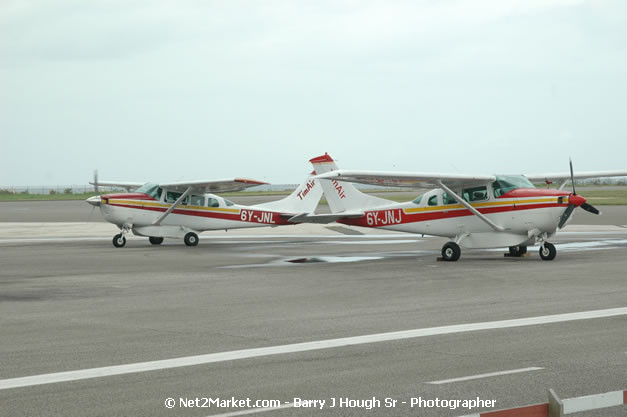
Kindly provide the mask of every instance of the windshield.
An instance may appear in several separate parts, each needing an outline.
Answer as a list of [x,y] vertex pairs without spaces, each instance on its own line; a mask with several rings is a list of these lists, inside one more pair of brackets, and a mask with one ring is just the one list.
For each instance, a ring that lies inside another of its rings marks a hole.
[[424,195],[421,195],[419,196],[413,200],[413,202],[414,204],[419,205],[423,196]]
[[492,185],[494,192],[494,197],[499,197],[508,192],[515,189],[522,188],[535,188],[535,186],[525,177],[521,175],[497,175],[496,180]]
[[158,184],[151,183],[147,183],[142,186],[135,191],[138,193],[143,193],[148,195],[158,200],[159,200],[160,196],[161,196],[162,190],[158,185]]

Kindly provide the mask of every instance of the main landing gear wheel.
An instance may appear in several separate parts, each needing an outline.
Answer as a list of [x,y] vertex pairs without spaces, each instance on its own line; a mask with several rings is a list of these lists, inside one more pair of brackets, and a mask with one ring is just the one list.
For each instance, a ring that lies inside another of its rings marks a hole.
[[540,247],[539,251],[540,257],[544,260],[553,260],[556,256],[556,249],[554,245],[550,243],[546,242],[545,241],[541,247]]
[[163,243],[164,239],[163,237],[154,237],[150,236],[149,239],[150,243],[154,245],[159,245]]
[[456,261],[460,258],[461,252],[459,245],[454,242],[448,242],[443,246],[442,251],[442,256],[443,260],[448,261]]
[[126,243],[126,239],[123,234],[119,234],[115,235],[112,242],[114,246],[118,248],[123,247],[124,247]]
[[197,246],[199,241],[199,238],[197,234],[192,232],[188,232],[184,237],[184,241],[187,246]]
[[511,246],[513,247],[509,247],[509,256],[514,257],[520,257],[527,253],[527,246]]

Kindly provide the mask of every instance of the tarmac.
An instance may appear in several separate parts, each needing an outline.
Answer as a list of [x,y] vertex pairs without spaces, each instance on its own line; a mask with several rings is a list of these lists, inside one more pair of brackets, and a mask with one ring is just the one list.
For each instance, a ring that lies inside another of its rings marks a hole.
[[[567,398],[626,389],[627,373],[627,226],[627,206],[602,206],[604,224],[590,224],[588,213],[578,210],[572,223],[554,239],[558,252],[555,261],[542,261],[533,247],[525,258],[505,258],[502,250],[465,250],[457,263],[436,261],[445,239],[335,225],[305,225],[203,233],[198,247],[186,247],[181,241],[168,240],[161,246],[151,246],[145,238],[130,237],[125,248],[115,249],[111,243],[116,227],[99,221],[100,215],[82,202],[0,203],[0,416],[327,416],[455,416],[546,402],[548,388]],[[437,400],[477,400],[495,400],[492,407],[428,407]],[[626,415],[624,405],[576,415],[613,417]],[[257,400],[280,400],[281,409],[253,408]],[[226,404],[224,400],[249,400],[253,404]],[[302,400],[326,401],[305,404]],[[410,404],[420,398],[422,406]]]

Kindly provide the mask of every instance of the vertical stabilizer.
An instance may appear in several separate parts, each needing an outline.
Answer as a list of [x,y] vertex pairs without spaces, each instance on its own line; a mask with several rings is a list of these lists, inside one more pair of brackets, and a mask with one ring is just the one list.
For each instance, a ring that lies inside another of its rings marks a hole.
[[288,196],[280,200],[265,203],[253,206],[261,209],[293,214],[306,213],[313,213],[317,206],[322,195],[322,189],[320,184],[320,180],[316,180],[309,177]]
[[[395,202],[388,200],[365,194],[358,190],[352,183],[334,180],[316,180],[321,184],[325,197],[327,200],[332,213],[340,213],[347,212],[362,211],[392,204]],[[332,171],[339,170],[333,159],[326,152],[324,155],[316,157],[310,160],[317,175]]]

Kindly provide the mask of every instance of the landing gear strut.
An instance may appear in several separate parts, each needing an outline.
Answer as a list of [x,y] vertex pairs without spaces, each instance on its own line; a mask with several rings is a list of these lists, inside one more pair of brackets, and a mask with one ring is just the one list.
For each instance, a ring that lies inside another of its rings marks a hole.
[[124,223],[120,228],[121,233],[118,234],[114,236],[112,242],[115,247],[118,248],[124,247],[126,243],[126,240],[125,235],[130,231],[132,226],[128,223]]
[[460,258],[461,250],[458,244],[454,242],[447,242],[442,248],[442,259],[445,261],[456,261]]
[[115,235],[112,242],[115,247],[119,248],[124,247],[126,243],[126,239],[124,235],[121,233],[116,235]]
[[553,260],[556,256],[556,249],[554,245],[548,242],[543,242],[539,250],[539,253],[542,260]]

